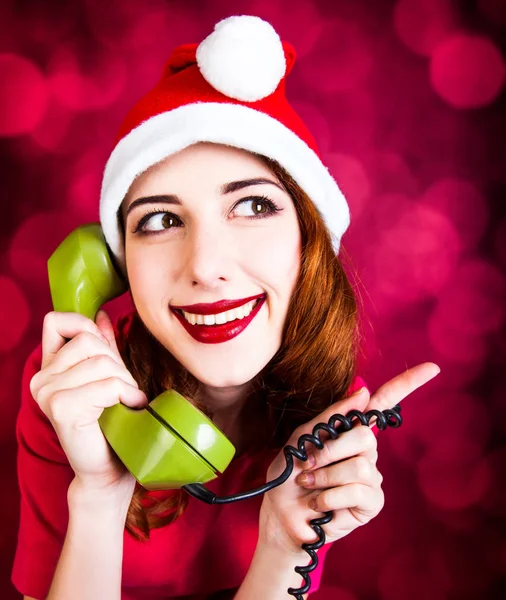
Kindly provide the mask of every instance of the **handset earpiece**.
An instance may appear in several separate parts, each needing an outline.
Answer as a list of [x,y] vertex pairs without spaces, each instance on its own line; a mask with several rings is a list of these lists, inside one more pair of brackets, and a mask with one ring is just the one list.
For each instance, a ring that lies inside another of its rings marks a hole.
[[[105,409],[99,419],[99,424],[107,440],[122,462],[141,485],[148,489],[157,490],[178,488],[191,483],[204,483],[217,477],[217,472],[223,472],[233,458],[236,449],[210,419],[178,393],[173,390],[168,390],[150,402],[147,408],[139,410],[132,409],[120,403]],[[78,312],[94,320],[98,310],[104,303],[121,295],[127,289],[123,278],[116,272],[99,223],[79,226],[61,243],[48,260],[48,275],[54,309],[59,312]]]
[[50,288],[54,309],[59,312],[77,312],[89,318],[94,320],[99,309],[103,304],[123,294],[128,287],[122,276],[118,274],[113,265],[100,225],[95,223],[80,226],[68,235],[53,253],[48,261],[48,272]]

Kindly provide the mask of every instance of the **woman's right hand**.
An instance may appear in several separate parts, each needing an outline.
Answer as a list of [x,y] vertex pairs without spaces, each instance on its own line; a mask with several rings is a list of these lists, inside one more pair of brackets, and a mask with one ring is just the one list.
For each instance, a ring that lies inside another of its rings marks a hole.
[[127,369],[118,351],[112,325],[106,313],[102,310],[97,313],[96,323],[81,314],[52,312],[46,315],[43,325],[41,370],[30,380],[30,390],[36,402],[51,422],[79,483],[88,489],[97,490],[126,487],[133,494],[135,480],[118,459],[108,444],[97,422],[104,409],[120,402],[132,408],[141,408],[147,405],[147,399]]

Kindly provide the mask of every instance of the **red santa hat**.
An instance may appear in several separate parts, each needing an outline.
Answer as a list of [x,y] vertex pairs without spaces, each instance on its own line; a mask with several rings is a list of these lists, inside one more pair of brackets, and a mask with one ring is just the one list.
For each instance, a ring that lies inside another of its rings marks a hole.
[[255,16],[232,16],[217,23],[212,33],[201,44],[187,44],[176,48],[165,65],[161,79],[131,110],[122,124],[113,150],[105,167],[100,200],[100,218],[106,240],[121,265],[125,263],[123,241],[118,223],[117,212],[134,179],[154,164],[197,142],[213,142],[227,145],[264,155],[277,161],[309,196],[323,217],[331,234],[334,250],[338,252],[341,237],[349,225],[349,211],[347,203],[337,184],[323,163],[315,140],[302,120],[288,103],[285,94],[285,80],[293,66],[296,54],[292,45],[282,41],[270,24]]

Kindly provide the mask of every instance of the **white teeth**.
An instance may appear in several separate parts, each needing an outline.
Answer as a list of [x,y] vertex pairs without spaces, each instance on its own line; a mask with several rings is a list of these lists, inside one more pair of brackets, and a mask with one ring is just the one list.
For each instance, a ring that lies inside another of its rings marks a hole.
[[226,313],[220,313],[216,315],[215,320],[216,324],[223,324],[228,321],[227,320]]
[[249,315],[259,300],[253,300],[243,306],[214,315],[201,315],[193,314],[182,311],[185,318],[193,325],[208,325],[223,324],[236,319],[241,319]]

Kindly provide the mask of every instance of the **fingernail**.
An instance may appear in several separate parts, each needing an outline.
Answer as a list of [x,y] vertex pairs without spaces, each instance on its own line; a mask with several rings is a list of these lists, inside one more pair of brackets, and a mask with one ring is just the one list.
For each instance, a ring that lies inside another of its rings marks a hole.
[[301,485],[306,485],[310,486],[314,485],[315,481],[315,477],[314,474],[306,472],[302,472],[297,478],[298,483]]
[[363,386],[351,394],[353,396],[357,396],[364,392],[365,389],[366,391],[366,387],[364,386]]

